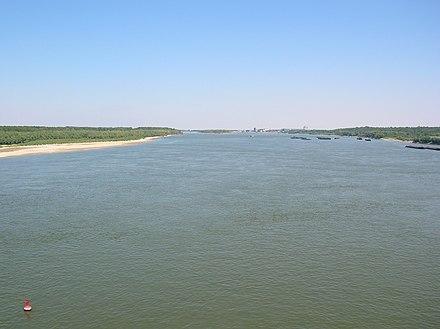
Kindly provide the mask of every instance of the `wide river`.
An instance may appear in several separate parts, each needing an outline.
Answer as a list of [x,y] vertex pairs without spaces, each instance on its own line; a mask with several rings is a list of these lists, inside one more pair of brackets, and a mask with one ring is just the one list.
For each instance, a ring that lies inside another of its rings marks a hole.
[[[440,328],[440,152],[404,148],[405,143],[385,141],[359,141],[353,138],[327,140],[293,140],[283,134],[239,134],[217,135],[189,133],[139,145],[79,152],[0,159],[0,328],[361,328]],[[22,312],[26,297],[31,301],[32,312]]]

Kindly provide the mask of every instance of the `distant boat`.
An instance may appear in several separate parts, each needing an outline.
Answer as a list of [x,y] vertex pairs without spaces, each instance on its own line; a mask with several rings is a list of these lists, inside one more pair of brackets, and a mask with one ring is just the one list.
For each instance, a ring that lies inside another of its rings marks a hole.
[[431,150],[440,151],[440,148],[435,147],[423,146],[417,146],[408,145],[404,146],[407,148],[418,149],[422,149]]
[[331,138],[329,137],[322,137],[318,136],[317,139],[322,140],[331,140]]
[[365,141],[371,141],[371,139],[366,138]]
[[291,137],[290,138],[290,139],[301,140],[312,140],[309,138],[298,136],[293,136]]
[[357,140],[363,140],[363,138],[361,137],[357,137]]
[[408,148],[417,149],[425,149],[425,147],[421,146],[417,146],[407,145],[404,147]]

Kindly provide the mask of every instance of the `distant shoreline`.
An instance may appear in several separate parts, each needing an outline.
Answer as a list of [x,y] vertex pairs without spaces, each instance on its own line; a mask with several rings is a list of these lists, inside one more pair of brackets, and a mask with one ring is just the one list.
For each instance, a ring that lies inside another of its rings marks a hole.
[[50,154],[59,153],[74,152],[97,149],[106,148],[126,146],[135,145],[147,142],[160,138],[168,136],[155,136],[153,137],[149,137],[137,140],[117,141],[92,142],[78,143],[51,144],[24,146],[9,146],[0,148],[0,158],[4,158],[42,154]]
[[440,127],[374,127],[364,126],[366,127],[345,128],[341,128],[330,130],[310,130],[300,129],[286,130],[285,132],[292,134],[304,134],[304,133],[316,135],[329,135],[348,136],[361,138],[389,140],[410,143],[433,145],[440,145]]
[[389,141],[397,142],[408,143],[415,143],[411,140],[406,140],[394,138],[386,137],[382,138],[380,138],[380,140]]

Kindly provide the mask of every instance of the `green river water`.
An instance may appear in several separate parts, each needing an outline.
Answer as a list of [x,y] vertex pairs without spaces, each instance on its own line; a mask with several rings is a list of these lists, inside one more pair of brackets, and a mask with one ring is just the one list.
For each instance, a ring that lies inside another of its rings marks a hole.
[[[139,145],[79,152],[0,159],[0,328],[407,328],[440,328],[440,152],[404,148],[404,143],[384,141],[366,142],[347,137],[329,141],[313,139],[309,141],[293,140],[282,134],[235,134],[219,135],[189,133]],[[27,313],[22,310],[26,297],[34,309]]]

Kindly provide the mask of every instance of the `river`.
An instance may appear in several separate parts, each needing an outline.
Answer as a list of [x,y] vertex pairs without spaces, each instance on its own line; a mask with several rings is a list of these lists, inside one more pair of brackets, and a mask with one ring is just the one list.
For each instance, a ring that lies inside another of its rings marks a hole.
[[[354,138],[294,140],[283,134],[209,134],[188,133],[139,145],[79,152],[0,159],[0,328],[380,328],[439,328],[440,317],[440,152],[406,149],[403,143],[387,141],[359,141]],[[26,297],[34,309],[30,312],[22,311]]]

